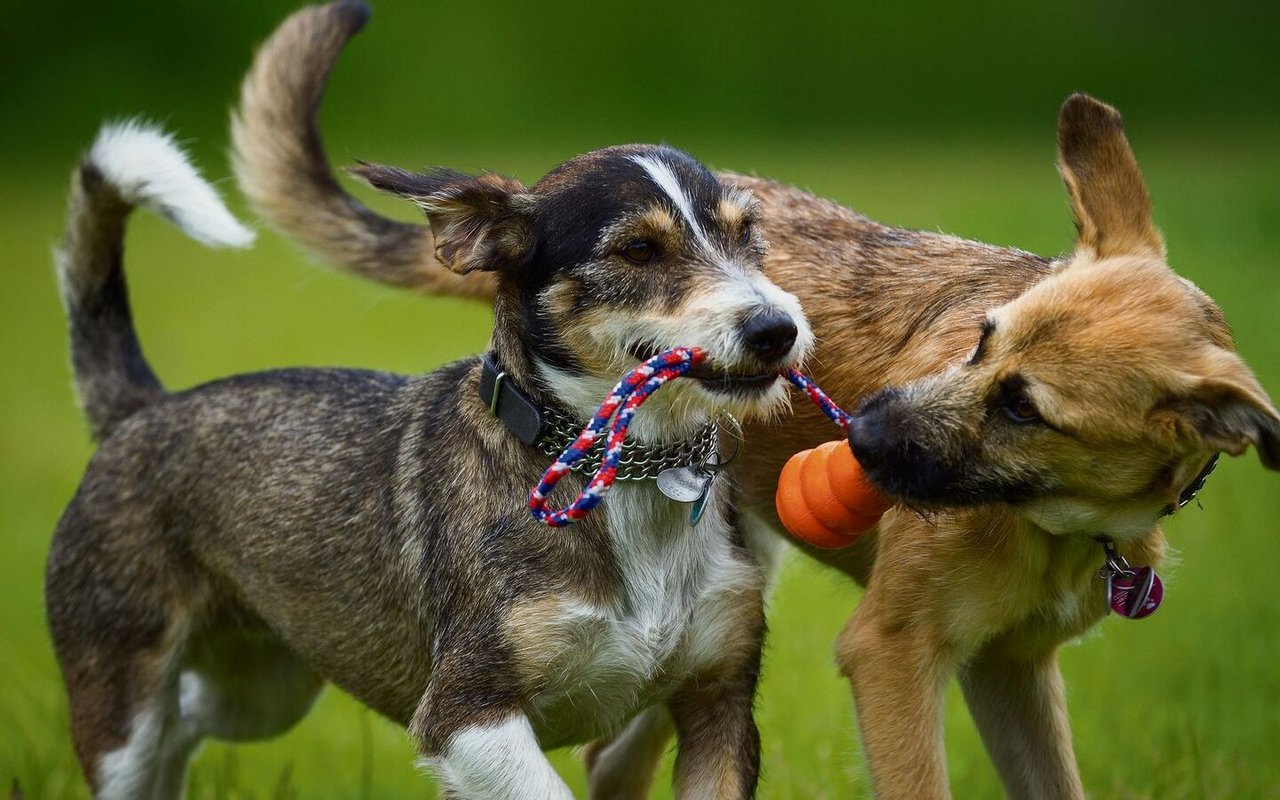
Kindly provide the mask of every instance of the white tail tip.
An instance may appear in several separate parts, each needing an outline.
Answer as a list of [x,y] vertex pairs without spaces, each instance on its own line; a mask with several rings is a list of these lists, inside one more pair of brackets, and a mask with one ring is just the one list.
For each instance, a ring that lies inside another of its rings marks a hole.
[[157,126],[136,120],[107,124],[101,129],[86,159],[129,205],[148,207],[171,221],[191,237],[209,246],[243,248],[253,244],[255,234],[233,217],[211,185],[205,181],[172,136]]

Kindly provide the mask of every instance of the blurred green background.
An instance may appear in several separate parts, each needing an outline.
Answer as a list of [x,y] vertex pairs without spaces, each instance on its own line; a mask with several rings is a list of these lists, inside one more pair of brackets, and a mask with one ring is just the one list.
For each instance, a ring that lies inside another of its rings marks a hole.
[[[1083,88],[1119,106],[1149,180],[1174,267],[1218,298],[1264,385],[1280,395],[1280,47],[1274,3],[1030,4],[1009,0],[975,3],[572,3],[555,0],[534,4],[382,2],[335,72],[323,121],[332,157],[494,169],[529,180],[570,155],[605,144],[663,139],[717,166],[767,175],[839,200],[881,220],[1054,254],[1069,248],[1072,228],[1053,166],[1055,111],[1066,93]],[[69,389],[64,329],[48,255],[60,232],[67,174],[102,119],[140,113],[165,122],[187,140],[209,177],[227,178],[225,117],[253,48],[295,5],[291,3],[57,2],[10,10],[0,50],[0,266],[0,342],[8,375],[0,400],[0,790],[16,778],[32,799],[86,796],[67,737],[65,703],[42,621],[41,581],[49,534],[92,449]],[[1181,562],[1167,572],[1166,608],[1145,623],[1111,620],[1063,655],[1080,763],[1092,797],[1280,797],[1280,607],[1274,598],[1280,555],[1280,483],[1251,456],[1222,465],[1202,500],[1167,526]],[[234,372],[303,363],[422,371],[483,348],[490,319],[483,306],[398,293],[319,269],[270,232],[248,253],[205,252],[154,218],[139,216],[130,228],[128,266],[138,327],[151,362],[169,386],[182,387]],[[868,795],[849,697],[832,664],[831,643],[858,596],[849,581],[795,557],[775,593],[760,710],[765,756],[761,798],[818,798]],[[422,797],[428,791],[404,734],[331,689],[306,721],[281,740],[240,747],[207,745],[191,771],[192,798]],[[956,797],[997,797],[1000,787],[954,690],[948,704],[948,752]],[[575,788],[583,784],[573,752],[554,756]],[[247,214],[230,180],[221,184],[237,209]],[[378,200],[387,213],[413,214]]]

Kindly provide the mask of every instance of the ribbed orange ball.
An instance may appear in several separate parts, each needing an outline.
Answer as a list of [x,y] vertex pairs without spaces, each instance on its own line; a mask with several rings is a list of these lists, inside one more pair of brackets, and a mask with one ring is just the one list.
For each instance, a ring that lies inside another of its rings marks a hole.
[[780,475],[775,499],[778,516],[789,532],[798,539],[820,548],[840,548],[852,544],[861,533],[873,527],[892,504],[879,494],[870,483],[852,453],[847,440],[828,442],[814,449],[797,453],[788,460]]

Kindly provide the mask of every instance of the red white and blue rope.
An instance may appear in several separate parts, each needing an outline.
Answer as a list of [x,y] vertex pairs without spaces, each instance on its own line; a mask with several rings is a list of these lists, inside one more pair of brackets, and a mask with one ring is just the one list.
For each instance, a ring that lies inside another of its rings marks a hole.
[[806,394],[814,404],[818,406],[833,422],[843,429],[847,430],[852,416],[840,408],[811,378],[791,367],[784,372],[785,377],[795,386]]
[[[603,498],[614,482],[628,427],[637,409],[651,394],[668,381],[681,375],[705,360],[705,352],[698,348],[678,347],[656,355],[629,372],[608,394],[592,419],[577,438],[546,471],[529,497],[529,509],[535,518],[551,527],[564,527],[586,516]],[[547,510],[547,498],[556,484],[570,471],[571,466],[585,455],[607,427],[608,431],[605,450],[600,467],[594,474],[581,494],[566,508],[559,510]]]
[[[565,527],[583,518],[600,503],[614,483],[628,427],[637,409],[662,385],[681,376],[705,360],[706,352],[697,347],[677,347],[654,356],[626,374],[606,397],[592,419],[573,443],[567,447],[545,472],[529,498],[528,507],[536,519],[551,527]],[[576,499],[563,509],[550,511],[546,506],[548,497],[555,486],[586,453],[607,429],[605,451],[600,466]],[[837,405],[809,378],[795,369],[788,369],[783,374],[790,382],[803,391],[834,422],[843,428],[848,428],[850,416]]]

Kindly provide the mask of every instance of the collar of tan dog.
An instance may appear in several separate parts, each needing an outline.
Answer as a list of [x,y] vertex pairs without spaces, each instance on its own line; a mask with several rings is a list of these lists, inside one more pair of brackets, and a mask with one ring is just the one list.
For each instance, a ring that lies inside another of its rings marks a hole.
[[1218,464],[1220,453],[1215,453],[1188,486],[1183,489],[1179,496],[1177,509],[1170,509],[1167,515],[1172,515],[1175,511],[1184,507],[1194,500],[1203,488],[1211,474]]
[[[1158,609],[1163,599],[1164,586],[1152,565],[1131,565],[1124,556],[1120,554],[1111,536],[1099,535],[1093,537],[1101,544],[1104,552],[1103,565],[1097,574],[1104,585],[1106,599],[1112,612],[1130,619],[1142,619],[1148,617]],[[1194,500],[1218,462],[1220,454],[1215,453],[1196,476],[1179,494],[1176,507],[1170,506],[1161,516],[1171,515]]]
[[[1171,505],[1161,513],[1160,517],[1169,517],[1192,502],[1196,500],[1199,493],[1204,487],[1210,475],[1216,469],[1221,453],[1214,453],[1202,469],[1180,493],[1178,498],[1176,507]],[[1113,539],[1105,534],[1098,534],[1091,537],[1105,545],[1113,543]]]
[[[557,408],[537,403],[511,381],[493,353],[486,353],[482,360],[482,371],[478,389],[479,397],[496,417],[526,445],[534,447],[550,458],[557,458],[576,440],[586,423]],[[616,481],[655,480],[664,470],[710,464],[718,459],[719,440],[717,420],[711,420],[687,440],[664,444],[649,444],[630,438],[624,444]],[[605,444],[602,436],[585,456],[574,463],[570,469],[585,475],[592,474],[602,459]]]

